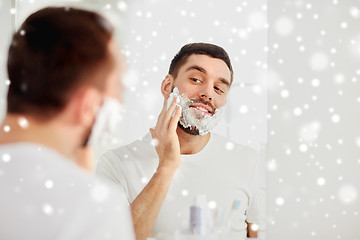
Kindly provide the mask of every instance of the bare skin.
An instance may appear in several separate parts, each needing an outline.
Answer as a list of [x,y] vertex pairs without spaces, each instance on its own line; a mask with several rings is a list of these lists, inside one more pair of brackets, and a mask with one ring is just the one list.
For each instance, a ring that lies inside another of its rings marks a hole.
[[258,238],[258,231],[253,230],[252,227],[254,224],[255,223],[247,223],[247,237],[250,238]]

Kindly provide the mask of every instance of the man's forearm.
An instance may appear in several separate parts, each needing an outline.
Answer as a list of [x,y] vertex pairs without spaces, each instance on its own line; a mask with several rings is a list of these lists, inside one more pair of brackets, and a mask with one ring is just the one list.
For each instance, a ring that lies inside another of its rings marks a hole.
[[177,168],[171,168],[159,167],[149,182],[142,191],[137,197],[131,204],[131,209],[134,225],[137,240],[145,240],[149,235],[154,225],[169,188],[171,182]]
[[137,240],[145,240],[149,235],[154,225],[169,188],[175,172],[181,161],[180,154],[180,144],[176,131],[181,112],[180,107],[176,105],[175,98],[168,109],[167,106],[167,101],[165,100],[155,128],[149,128],[153,139],[156,139],[158,143],[155,147],[157,153],[159,157],[159,165],[157,170],[149,182],[137,197],[131,204],[131,209],[134,225],[135,232]]

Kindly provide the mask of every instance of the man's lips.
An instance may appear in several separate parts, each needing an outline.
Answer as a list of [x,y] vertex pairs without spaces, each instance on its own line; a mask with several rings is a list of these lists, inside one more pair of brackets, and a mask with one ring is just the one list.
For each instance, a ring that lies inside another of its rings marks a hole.
[[208,114],[212,115],[214,112],[213,108],[208,105],[207,105],[200,103],[195,103],[197,104],[193,104],[188,107],[193,108],[203,114]]

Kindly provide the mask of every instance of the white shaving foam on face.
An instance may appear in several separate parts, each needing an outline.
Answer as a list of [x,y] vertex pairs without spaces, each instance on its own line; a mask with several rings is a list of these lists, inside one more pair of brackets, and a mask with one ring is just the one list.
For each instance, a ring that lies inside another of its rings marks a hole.
[[199,135],[203,135],[206,134],[216,126],[221,119],[225,111],[225,107],[217,108],[212,116],[205,114],[200,114],[196,112],[193,108],[190,108],[190,105],[193,104],[193,100],[189,99],[185,93],[180,95],[178,89],[174,88],[167,101],[167,108],[169,108],[174,98],[176,98],[176,104],[181,106],[182,111],[181,112],[180,120],[179,121],[182,126],[186,128],[194,127],[199,130]]

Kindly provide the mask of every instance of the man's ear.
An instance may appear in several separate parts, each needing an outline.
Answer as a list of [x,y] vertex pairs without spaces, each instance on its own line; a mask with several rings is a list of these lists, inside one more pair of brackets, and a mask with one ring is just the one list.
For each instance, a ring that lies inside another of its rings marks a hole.
[[87,127],[91,126],[94,122],[97,113],[101,105],[102,97],[100,92],[96,89],[92,87],[87,87],[78,91],[73,99],[75,107],[75,113],[77,121],[77,123]]
[[171,74],[168,74],[162,82],[161,87],[161,92],[163,96],[167,99],[170,95],[173,89],[174,78],[173,77]]

